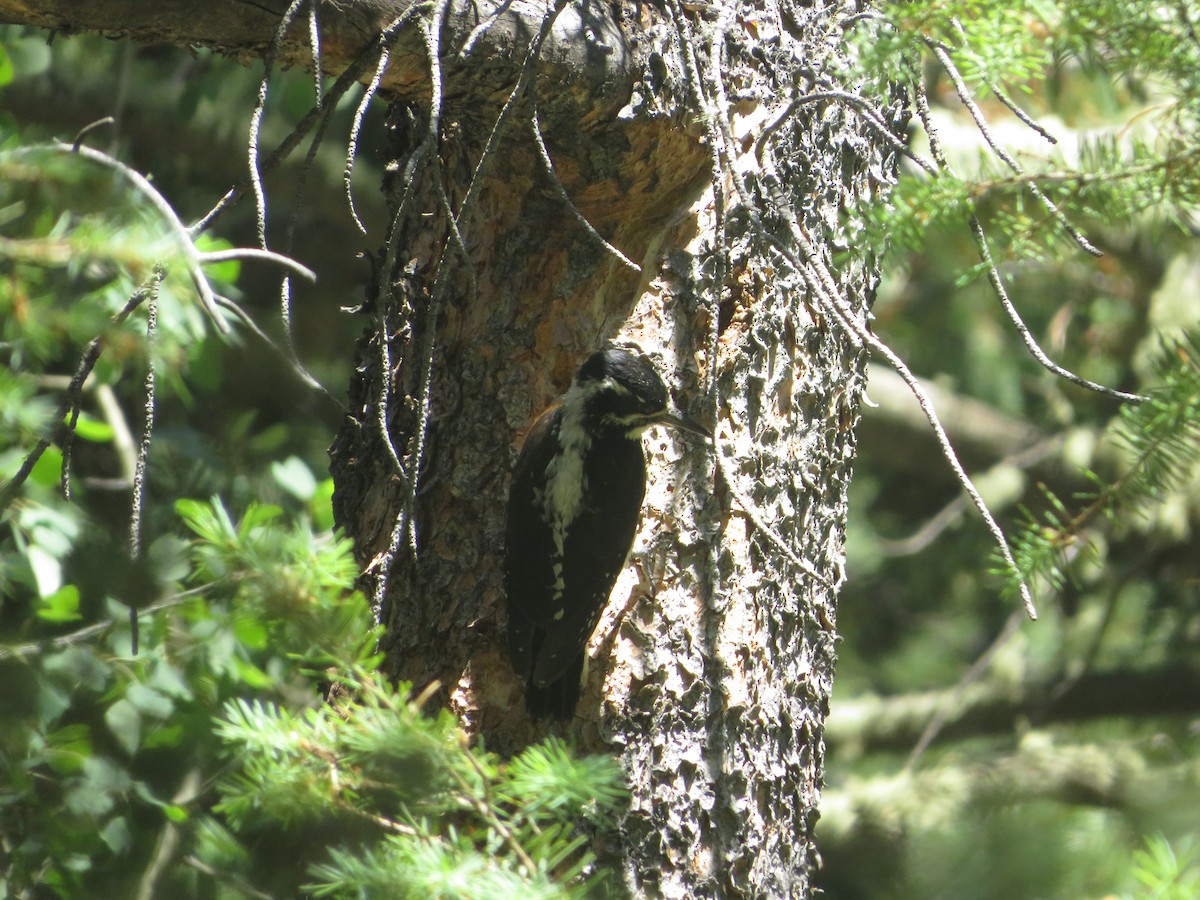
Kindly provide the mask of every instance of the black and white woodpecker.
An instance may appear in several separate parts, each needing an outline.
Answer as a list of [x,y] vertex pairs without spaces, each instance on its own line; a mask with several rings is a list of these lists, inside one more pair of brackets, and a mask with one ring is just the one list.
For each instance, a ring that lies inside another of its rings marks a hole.
[[650,425],[668,425],[711,439],[710,432],[674,409],[662,378],[646,358],[611,346],[587,357],[565,396],[538,418],[528,433],[514,471],[507,513],[505,570],[508,622],[508,649],[515,672],[526,682],[526,705],[532,716],[570,718],[579,698],[586,646],[629,554],[637,530],[646,483],[646,467],[641,435]]

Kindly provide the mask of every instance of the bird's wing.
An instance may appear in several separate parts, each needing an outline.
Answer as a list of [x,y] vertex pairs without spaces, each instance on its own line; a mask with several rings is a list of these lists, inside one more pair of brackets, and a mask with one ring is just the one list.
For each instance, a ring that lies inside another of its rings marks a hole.
[[584,505],[568,533],[561,562],[561,594],[555,591],[549,617],[538,622],[544,632],[533,670],[533,683],[543,685],[555,680],[583,650],[602,613],[614,585],[626,561],[636,533],[645,486],[645,468],[640,442],[623,440],[613,448],[593,446],[591,459],[604,459],[604,465],[587,464],[589,502]]
[[508,642],[509,656],[515,670],[526,682],[530,681],[543,635],[538,623],[549,618],[553,602],[553,540],[549,527],[535,511],[539,499],[537,492],[545,477],[545,471],[552,458],[562,411],[560,407],[553,407],[538,418],[528,433],[515,467],[509,494],[505,539],[504,575],[508,617]]

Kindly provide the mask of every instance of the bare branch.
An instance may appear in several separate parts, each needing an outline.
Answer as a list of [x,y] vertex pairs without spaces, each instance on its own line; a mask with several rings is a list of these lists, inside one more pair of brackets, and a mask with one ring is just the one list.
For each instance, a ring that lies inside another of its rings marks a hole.
[[460,59],[466,59],[472,52],[476,43],[488,32],[511,7],[513,0],[504,0],[496,9],[473,29],[464,42],[462,48],[458,54]]
[[908,158],[928,174],[934,177],[938,175],[937,169],[929,162],[914,152],[886,126],[881,115],[866,98],[854,93],[835,89],[825,89],[793,98],[788,104],[764,129],[757,139],[755,149],[755,156],[761,162],[763,151],[769,139],[794,113],[800,106],[828,100],[841,102],[858,111],[862,118],[892,149]]
[[[402,28],[418,16],[431,8],[431,3],[425,1],[414,4],[392,22],[370,43],[362,49],[325,93],[323,106],[314,106],[296,125],[289,134],[259,166],[259,172],[270,172],[286,159],[321,118],[330,115],[342,95],[365,74],[372,62],[378,59],[381,47],[388,46],[396,40]],[[233,185],[210,210],[189,228],[193,235],[209,228],[223,211],[240,200],[249,188],[248,180]]]
[[231,260],[254,259],[272,262],[289,269],[311,282],[316,282],[317,276],[313,271],[299,262],[286,255],[272,251],[258,248],[232,248],[218,251],[209,251],[198,253],[197,258],[203,264],[210,264]]
[[[72,433],[66,419],[78,402],[79,395],[88,376],[93,369],[101,353],[102,344],[100,336],[96,336],[86,345],[74,374],[55,413],[50,433],[40,438],[12,478],[0,487],[0,514],[9,507],[38,461],[53,442],[64,439]],[[125,306],[112,317],[111,321],[115,324],[123,322],[148,296],[146,289],[142,288],[135,292]],[[63,462],[64,476],[64,492],[69,494],[69,481],[66,474],[69,470],[69,450],[64,446]]]
[[253,334],[280,356],[298,378],[302,382],[312,388],[324,397],[340,411],[344,411],[344,405],[335,397],[299,363],[262,330],[250,315],[235,302],[221,295],[217,295],[217,304],[231,313]]
[[[971,96],[965,81],[950,57],[944,45],[927,39],[926,43],[953,83],[960,101],[968,111],[986,142],[1003,162],[1018,175],[1024,174],[1022,167],[1003,147],[995,138],[982,112]],[[1085,236],[1073,226],[1059,208],[1032,181],[1029,185],[1030,192],[1083,250],[1096,257],[1104,255],[1089,242]]]
[[[0,661],[11,659],[19,659],[78,644],[88,640],[105,632],[116,625],[118,620],[111,619],[105,621],[97,622],[72,632],[42,641],[34,641],[13,645],[0,645]],[[206,584],[166,597],[147,606],[142,611],[146,613],[154,613],[176,606],[189,599],[203,595],[212,589],[212,584]]]
[[[1058,141],[1051,133],[1036,121],[1010,98],[1008,94],[996,82],[989,82],[987,87],[1000,102],[1020,121],[1052,145],[1056,145]],[[956,17],[951,20],[956,30],[965,41],[968,36],[966,30],[959,19]]]
[[77,152],[86,137],[93,131],[101,127],[115,124],[115,118],[109,115],[87,125],[78,132],[72,145],[73,150]]
[[1141,395],[1112,389],[1079,376],[1052,361],[1041,348],[1011,301],[991,256],[983,228],[977,216],[972,214],[970,224],[972,235],[982,260],[987,268],[989,280],[1006,314],[1017,330],[1030,353],[1044,368],[1072,383],[1087,389],[1125,402],[1140,403],[1148,398]]
[[316,0],[309,0],[309,14],[308,18],[309,42],[312,53],[315,104],[318,108],[323,106],[323,72],[320,37],[320,28],[318,18],[318,5]]
[[[142,552],[146,472],[154,425],[156,402],[155,362],[154,357],[157,329],[158,297],[159,289],[166,272],[161,266],[156,266],[150,283],[147,301],[147,325],[146,329],[147,367],[144,385],[143,426],[133,481],[129,529],[128,555],[131,563],[135,563],[141,558]],[[129,621],[131,632],[131,656],[137,656],[139,646],[138,607],[131,603],[129,607]]]
[[989,88],[997,99],[1020,121],[1051,144],[1058,144],[1058,139],[1027,113],[998,85],[990,84]]
[[[373,606],[376,617],[380,617],[386,597],[392,563],[406,537],[411,534],[410,546],[416,554],[417,539],[412,520],[421,468],[421,455],[414,452],[407,468],[401,460],[390,433],[389,418],[392,372],[390,344],[391,335],[388,319],[389,299],[398,263],[400,237],[418,181],[428,160],[433,157],[436,165],[436,148],[439,140],[442,93],[440,73],[440,39],[449,0],[439,0],[430,22],[425,23],[424,32],[430,75],[431,90],[430,107],[426,133],[406,164],[404,172],[404,193],[392,219],[376,302],[381,369],[376,421],[381,441],[406,490],[405,502],[392,527],[387,548],[372,561],[369,568],[377,570]],[[432,367],[432,327],[425,369]],[[427,422],[426,398],[421,413]]]
[[[973,211],[971,217],[971,234],[979,254],[979,258],[988,270],[988,278],[1001,306],[1033,357],[1047,370],[1066,380],[1083,388],[1126,402],[1139,403],[1146,399],[1140,395],[1112,389],[1082,377],[1059,365],[1046,354],[1009,298],[1008,292],[992,258],[982,223]],[[923,89],[918,89],[916,99],[917,112],[929,138],[929,150],[942,168],[950,170],[929,109],[929,98]]]
[[348,207],[352,221],[364,236],[368,233],[357,212],[353,198],[352,175],[357,152],[357,145],[363,122],[368,108],[377,91],[390,57],[389,47],[385,46],[381,49],[375,71],[356,108],[348,139],[346,160],[343,175],[343,179]]
[[507,129],[508,121],[517,103],[524,95],[536,72],[536,66],[544,43],[560,13],[567,6],[568,0],[554,0],[547,7],[539,30],[530,42],[517,82],[497,117],[473,174],[457,218],[460,222],[473,206],[482,185],[482,174],[490,163],[501,138]]
[[105,420],[113,430],[112,446],[120,462],[121,477],[115,481],[121,490],[132,486],[136,472],[137,462],[137,448],[123,409],[111,385],[104,383],[97,384],[93,379],[88,379],[84,385],[84,389],[93,388],[96,402]]
[[76,155],[115,170],[125,178],[142,194],[147,197],[165,222],[169,232],[182,256],[188,272],[196,288],[202,305],[218,332],[228,334],[228,326],[219,315],[211,286],[201,270],[201,254],[193,243],[190,235],[169,202],[143,175],[110,155],[86,146],[77,146],[60,142],[47,144],[18,148],[6,152],[13,155],[32,154],[45,151]]
[[641,267],[632,261],[623,253],[603,237],[577,208],[557,175],[542,136],[536,108],[532,112],[530,121],[531,131],[545,170],[550,177],[555,188],[561,198],[587,233],[623,264],[635,271],[641,272]]
[[[1021,337],[1031,355],[1047,370],[1080,387],[1126,402],[1142,402],[1145,398],[1140,395],[1116,390],[1083,378],[1055,363],[1042,349],[1026,325],[1010,298],[990,253],[983,227],[977,215],[972,213],[970,221],[970,228],[981,260],[987,269],[989,280],[1007,316]],[[933,124],[927,96],[924,90],[919,88],[916,93],[915,104],[929,140],[931,152],[942,168],[949,170],[937,131]]]
[[258,92],[256,104],[252,113],[248,139],[248,161],[249,179],[255,198],[257,234],[259,246],[264,250],[268,248],[266,233],[266,198],[259,163],[259,140],[269,86],[276,54],[293,20],[306,0],[293,0],[284,12],[276,29],[274,39],[264,55],[264,69]]

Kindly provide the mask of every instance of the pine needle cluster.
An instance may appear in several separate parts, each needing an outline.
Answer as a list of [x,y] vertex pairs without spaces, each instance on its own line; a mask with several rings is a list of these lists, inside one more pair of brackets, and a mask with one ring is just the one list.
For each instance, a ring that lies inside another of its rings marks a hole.
[[[1059,591],[1086,557],[1094,559],[1105,544],[1097,538],[1107,530],[1129,530],[1131,523],[1151,517],[1167,496],[1187,487],[1200,463],[1200,334],[1186,333],[1180,339],[1167,341],[1153,367],[1158,384],[1149,390],[1145,403],[1123,407],[1111,430],[1111,440],[1122,456],[1122,471],[1116,478],[1106,478],[1089,469],[1081,473],[1097,487],[1091,492],[1065,501],[1044,485],[1041,491],[1046,507],[1040,516],[1024,508],[1024,526],[1016,535],[1014,553],[1026,578],[1043,580],[1052,588]],[[1003,568],[996,564],[995,571],[1003,573]]]
[[221,782],[218,810],[239,833],[269,826],[285,827],[293,841],[306,832],[341,833],[345,836],[308,868],[308,890],[317,896],[362,896],[492,898],[560,898],[594,896],[603,892],[606,874],[597,868],[590,844],[597,831],[612,825],[612,815],[626,798],[622,772],[613,760],[598,757],[576,758],[562,742],[554,739],[529,748],[507,763],[465,741],[453,716],[444,711],[435,716],[422,711],[421,700],[365,674],[353,685],[354,703],[297,711],[242,698],[228,703],[218,730],[241,767]]

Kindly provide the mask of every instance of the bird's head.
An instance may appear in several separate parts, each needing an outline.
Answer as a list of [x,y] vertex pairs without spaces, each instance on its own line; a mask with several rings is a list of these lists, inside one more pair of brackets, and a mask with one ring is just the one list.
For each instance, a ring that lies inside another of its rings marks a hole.
[[564,402],[569,407],[576,403],[583,412],[583,418],[595,427],[624,431],[630,437],[638,436],[648,427],[657,424],[673,427],[710,439],[712,434],[700,424],[681,413],[674,405],[665,383],[651,362],[643,356],[622,348],[610,346],[591,355],[582,365]]

